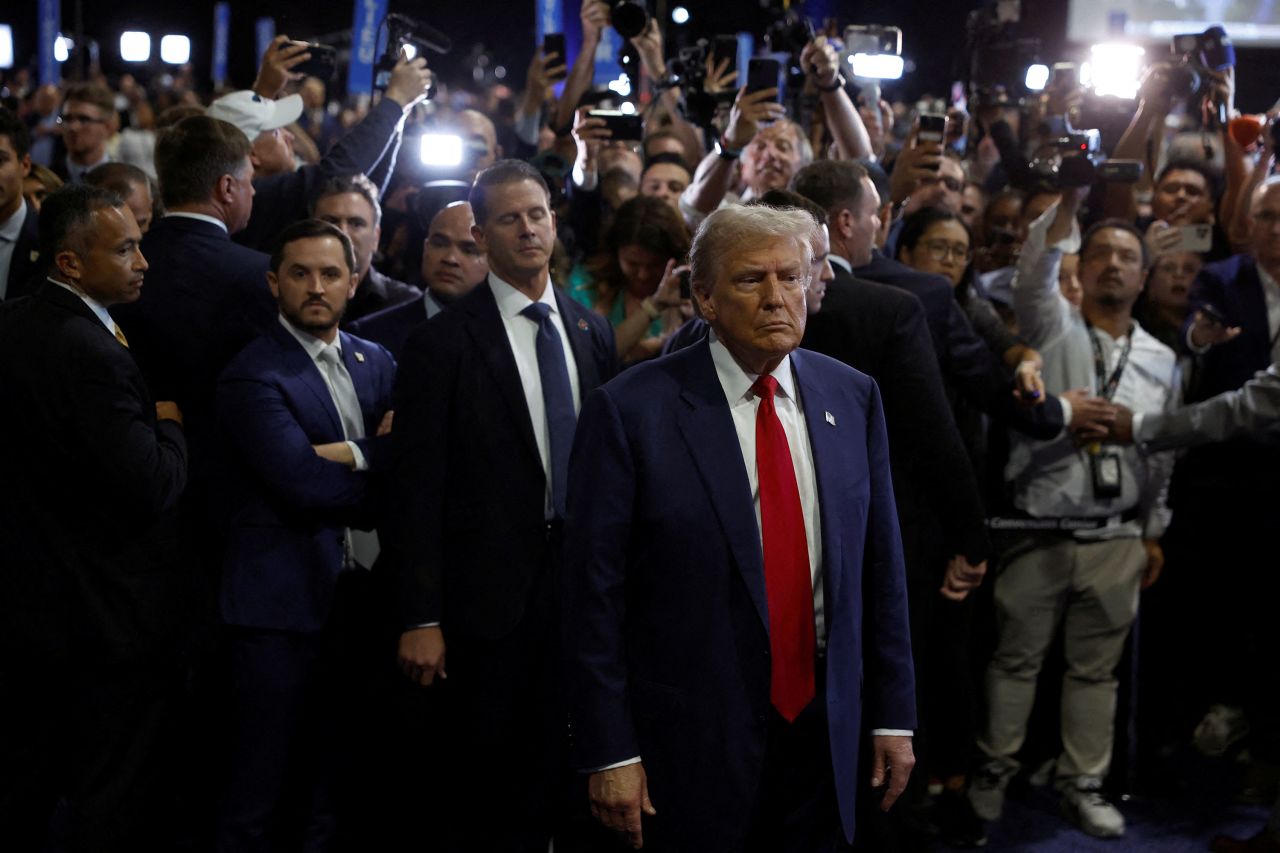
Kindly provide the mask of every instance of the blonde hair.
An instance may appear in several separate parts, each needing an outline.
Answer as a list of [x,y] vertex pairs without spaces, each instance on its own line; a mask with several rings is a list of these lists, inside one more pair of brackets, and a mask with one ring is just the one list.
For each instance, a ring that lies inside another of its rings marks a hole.
[[808,211],[795,208],[733,205],[717,209],[704,220],[695,236],[690,253],[691,283],[703,293],[709,293],[712,287],[719,260],[750,245],[758,245],[763,241],[780,238],[794,240],[804,253],[806,271],[812,266],[814,246],[821,245],[822,237],[820,227]]

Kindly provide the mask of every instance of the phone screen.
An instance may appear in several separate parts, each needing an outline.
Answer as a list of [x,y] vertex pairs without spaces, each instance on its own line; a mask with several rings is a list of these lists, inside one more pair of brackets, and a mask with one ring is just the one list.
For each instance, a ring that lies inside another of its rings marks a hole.
[[748,93],[774,88],[778,88],[778,94],[775,100],[782,102],[781,65],[777,60],[764,58],[752,58],[748,64],[748,69],[746,89]]

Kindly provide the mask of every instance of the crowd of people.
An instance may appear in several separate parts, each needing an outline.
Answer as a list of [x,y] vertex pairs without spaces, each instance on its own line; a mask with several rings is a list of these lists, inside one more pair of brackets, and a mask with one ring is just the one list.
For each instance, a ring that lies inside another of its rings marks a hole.
[[[129,76],[38,86],[13,76],[0,115],[0,536],[1,838],[18,851],[329,850],[583,851],[904,851],[985,844],[1016,779],[1051,779],[1068,821],[1094,838],[1126,834],[1115,755],[1136,754],[1139,785],[1166,784],[1181,752],[1249,757],[1248,792],[1273,799],[1280,716],[1264,663],[1277,658],[1267,529],[1280,510],[1274,424],[1280,416],[1280,187],[1269,126],[1214,123],[1211,112],[1236,117],[1233,68],[1185,104],[1153,73],[1108,151],[1145,167],[1072,177],[1082,92],[1066,77],[1022,101],[984,90],[966,104],[872,102],[845,78],[834,38],[819,34],[797,51],[798,95],[740,85],[728,64],[707,56],[697,95],[719,106],[697,122],[654,19],[635,37],[638,139],[593,110],[615,96],[590,84],[610,5],[585,0],[576,56],[533,51],[524,90],[453,88],[404,54],[374,98],[345,106],[324,81],[296,73],[308,46],[279,35],[265,53],[252,87],[203,98],[189,70],[148,87]],[[1255,838],[1215,840],[1220,851],[1280,850],[1280,806]],[[461,140],[461,161],[443,168],[417,156],[443,135]],[[1135,712],[1143,737],[1117,744]],[[941,135],[921,132],[935,113],[947,116]]]

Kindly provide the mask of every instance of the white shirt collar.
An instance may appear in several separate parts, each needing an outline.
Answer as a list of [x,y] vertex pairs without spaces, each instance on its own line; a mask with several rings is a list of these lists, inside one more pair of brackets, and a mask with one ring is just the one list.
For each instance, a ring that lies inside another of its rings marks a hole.
[[204,214],[192,212],[169,212],[165,214],[165,218],[174,217],[187,218],[214,224],[220,228],[225,232],[230,233],[226,223],[215,217]]
[[[501,316],[507,319],[518,317],[524,309],[534,302],[524,293],[503,280],[491,271],[488,277],[488,281],[498,306]],[[548,305],[553,315],[559,313],[552,284],[549,279],[540,297],[537,301]]]
[[0,224],[0,240],[12,243],[16,243],[21,233],[27,214],[27,205],[24,199],[13,215],[7,220]]
[[830,252],[827,257],[832,264],[839,267],[848,273],[852,273],[853,268],[849,260],[833,252]]
[[296,328],[283,314],[278,314],[278,321],[299,343],[314,361],[318,360],[321,353],[330,347],[336,348],[340,356],[342,351],[341,344],[341,333],[335,336],[334,342],[330,344],[308,333]]
[[117,327],[107,308],[87,294],[68,284],[49,277],[48,281],[74,294],[84,302],[112,335],[116,334]]
[[[731,406],[746,399],[759,374],[751,374],[744,370],[727,348],[712,332],[710,338],[710,350],[717,375]],[[788,353],[771,373],[778,383],[780,393],[784,396],[798,402],[795,392],[794,379]]]
[[1269,289],[1273,291],[1280,290],[1280,285],[1272,275],[1265,270],[1261,264],[1255,264],[1260,280],[1265,289]]

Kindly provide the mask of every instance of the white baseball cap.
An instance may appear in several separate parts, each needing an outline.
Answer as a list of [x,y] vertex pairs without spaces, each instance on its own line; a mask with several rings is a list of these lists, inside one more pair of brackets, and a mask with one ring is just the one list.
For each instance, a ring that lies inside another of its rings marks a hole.
[[240,90],[219,98],[207,108],[206,114],[210,117],[229,122],[241,130],[252,143],[260,133],[280,128],[295,122],[301,116],[304,106],[300,94],[293,94],[277,100],[264,98],[251,90]]

